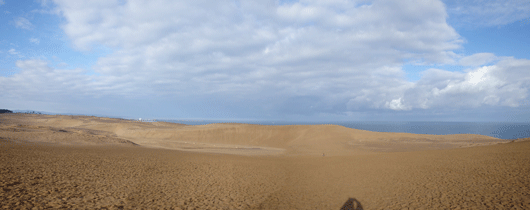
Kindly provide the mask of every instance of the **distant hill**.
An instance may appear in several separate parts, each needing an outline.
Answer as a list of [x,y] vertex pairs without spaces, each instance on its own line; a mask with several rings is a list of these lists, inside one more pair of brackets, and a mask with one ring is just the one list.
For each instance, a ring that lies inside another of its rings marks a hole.
[[54,115],[66,115],[83,116],[87,116],[106,117],[114,118],[131,119],[139,119],[137,118],[133,118],[121,116],[109,115],[93,114],[89,114],[71,113],[63,113],[49,112],[43,111],[25,110],[13,110],[13,113],[18,113],[35,114]]
[[0,109],[0,113],[13,113],[13,111],[6,109]]
[[81,115],[83,114],[71,113],[58,113],[42,111],[28,110],[13,110],[14,113],[20,113],[33,114],[37,114],[54,115]]

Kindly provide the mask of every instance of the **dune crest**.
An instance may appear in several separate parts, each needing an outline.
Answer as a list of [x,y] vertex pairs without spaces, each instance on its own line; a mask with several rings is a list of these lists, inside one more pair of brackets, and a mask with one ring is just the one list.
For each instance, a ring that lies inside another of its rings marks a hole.
[[[338,156],[377,152],[393,152],[456,148],[489,145],[508,142],[508,141],[492,137],[472,134],[441,135],[377,132],[353,129],[337,125],[261,125],[230,123],[220,123],[194,126],[181,124],[162,122],[142,122],[130,120],[88,116],[42,115],[22,114],[4,114],[0,116],[2,137],[14,139],[65,144],[122,144],[200,152],[223,153],[246,155],[315,155]],[[25,130],[29,135],[20,133]]]

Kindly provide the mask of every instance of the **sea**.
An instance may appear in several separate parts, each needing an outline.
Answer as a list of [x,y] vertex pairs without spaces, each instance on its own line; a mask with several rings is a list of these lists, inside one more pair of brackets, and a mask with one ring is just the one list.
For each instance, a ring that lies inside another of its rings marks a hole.
[[526,138],[530,137],[530,123],[500,122],[420,122],[416,121],[412,122],[378,121],[369,122],[349,121],[329,122],[331,121],[321,122],[310,122],[306,121],[302,122],[288,121],[247,121],[241,120],[237,121],[205,120],[156,120],[162,121],[192,125],[201,125],[215,123],[241,123],[267,125],[307,125],[330,124],[340,125],[345,127],[378,132],[396,132],[420,134],[433,134],[437,135],[458,134],[479,134],[504,139],[513,139]]

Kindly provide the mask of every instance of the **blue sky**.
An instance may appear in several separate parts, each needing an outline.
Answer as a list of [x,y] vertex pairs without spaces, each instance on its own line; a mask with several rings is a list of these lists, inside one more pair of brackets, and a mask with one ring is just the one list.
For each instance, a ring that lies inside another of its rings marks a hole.
[[223,1],[115,0],[82,1],[74,0],[0,0],[0,108],[136,118],[256,120],[331,121],[335,120],[446,121],[530,121],[530,37],[530,2],[514,0],[504,1],[374,1],[260,0],[251,2],[230,0]]

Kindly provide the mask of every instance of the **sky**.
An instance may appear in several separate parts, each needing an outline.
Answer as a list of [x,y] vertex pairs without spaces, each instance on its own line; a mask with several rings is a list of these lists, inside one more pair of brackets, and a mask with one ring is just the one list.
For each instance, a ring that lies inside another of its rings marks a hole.
[[373,1],[319,0],[259,0],[249,1],[227,0],[210,1],[138,0],[0,0],[0,108],[131,118],[235,120],[338,121],[451,121],[530,122],[530,0],[508,0],[504,1],[474,0],[445,1],[431,0]]

